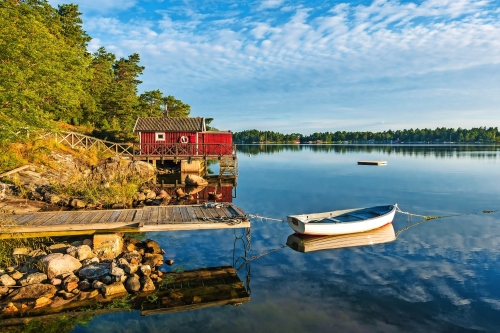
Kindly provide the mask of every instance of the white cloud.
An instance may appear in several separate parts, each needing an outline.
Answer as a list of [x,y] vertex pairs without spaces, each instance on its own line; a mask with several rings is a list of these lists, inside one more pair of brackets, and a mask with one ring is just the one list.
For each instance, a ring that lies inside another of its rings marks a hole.
[[284,0],[263,0],[259,6],[257,10],[261,10],[272,9],[280,7],[284,2]]
[[[290,12],[281,12],[282,17],[255,16],[250,12],[233,13],[228,17],[214,13],[208,15],[191,10],[185,20],[164,12],[160,21],[140,20],[125,22],[110,17],[95,17],[85,21],[85,29],[105,46],[113,45],[120,54],[140,53],[146,72],[143,80],[148,89],[155,86],[163,90],[183,92],[189,96],[203,96],[218,94],[230,108],[234,96],[235,101],[245,99],[245,106],[237,106],[257,116],[266,114],[271,100],[274,109],[289,110],[291,125],[296,121],[296,112],[313,105],[317,106],[318,115],[327,113],[333,115],[327,119],[321,119],[320,123],[331,123],[340,118],[344,119],[355,110],[361,114],[366,111],[359,103],[368,98],[364,107],[378,108],[387,120],[393,117],[386,111],[382,111],[384,103],[399,103],[409,110],[413,107],[407,102],[418,95],[415,101],[421,105],[423,98],[438,99],[460,95],[465,88],[450,87],[459,83],[467,86],[468,81],[450,82],[437,78],[454,72],[467,71],[500,64],[500,25],[499,14],[489,1],[461,0],[427,0],[419,4],[377,0],[368,5],[351,5],[345,2],[325,11],[294,7]],[[283,5],[283,1],[267,1],[260,4],[272,9]],[[415,89],[410,86],[426,81],[436,87]],[[366,118],[366,123],[374,124],[381,113]],[[470,107],[477,107],[478,95],[470,99]],[[273,127],[285,118],[277,116]],[[393,85],[404,80],[404,86]],[[379,100],[384,94],[388,96],[386,100]],[[491,83],[500,88],[500,82]],[[353,100],[345,98],[353,94]],[[359,92],[364,98],[357,98]]]

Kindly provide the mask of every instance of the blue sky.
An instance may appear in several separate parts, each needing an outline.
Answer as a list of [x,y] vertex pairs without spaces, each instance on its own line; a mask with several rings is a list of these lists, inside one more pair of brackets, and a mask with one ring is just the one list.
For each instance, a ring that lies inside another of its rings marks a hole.
[[[500,0],[429,0],[407,1],[385,0],[366,1],[328,0],[108,0],[76,0],[83,14],[84,28],[93,38],[88,48],[93,52],[101,45],[121,58],[138,52],[145,68],[140,91],[158,89],[191,105],[193,116],[215,117],[214,126],[235,131],[247,129],[273,130],[286,133],[297,132],[307,134],[318,131],[376,131],[414,128],[500,126]],[[50,0],[53,5],[67,2]]]

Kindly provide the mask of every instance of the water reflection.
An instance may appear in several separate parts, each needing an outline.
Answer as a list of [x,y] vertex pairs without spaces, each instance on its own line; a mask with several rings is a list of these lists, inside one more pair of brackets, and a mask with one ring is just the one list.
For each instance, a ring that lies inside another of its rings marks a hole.
[[500,150],[500,146],[494,145],[436,145],[340,145],[333,145],[319,144],[307,145],[303,144],[287,145],[271,145],[237,145],[237,153],[248,155],[271,154],[286,152],[303,152],[305,151],[343,154],[354,153],[379,153],[388,155],[395,154],[400,154],[404,156],[433,156],[443,158],[457,157],[462,157],[484,159],[496,159]]
[[351,234],[331,236],[317,236],[293,234],[288,236],[286,244],[292,249],[298,252],[309,252],[333,249],[380,244],[390,242],[396,240],[395,230],[391,222],[383,227],[372,230],[366,232]]

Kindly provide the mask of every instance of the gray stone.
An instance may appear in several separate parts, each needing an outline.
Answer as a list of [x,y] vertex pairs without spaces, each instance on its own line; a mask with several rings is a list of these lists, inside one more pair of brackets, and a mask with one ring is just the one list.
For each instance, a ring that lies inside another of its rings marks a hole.
[[92,247],[93,242],[92,239],[87,239],[83,240],[83,245],[88,245],[86,246]]
[[52,278],[50,281],[51,284],[57,286],[62,284],[62,280],[57,278]]
[[79,277],[82,279],[86,279],[93,280],[98,279],[104,276],[109,274],[110,266],[108,263],[93,263],[91,264],[86,266],[81,269],[78,273]]
[[72,246],[77,247],[83,245],[83,241],[77,240],[78,241],[74,241],[69,244]]
[[128,265],[129,264],[127,260],[123,258],[119,258],[118,261],[118,265],[123,268],[124,265]]
[[19,283],[21,286],[25,286],[33,284],[37,284],[45,282],[48,278],[49,277],[45,274],[40,272],[36,272],[28,275],[19,281]]
[[141,263],[142,261],[142,256],[140,253],[136,252],[131,252],[123,254],[122,258],[123,258],[129,262],[130,263],[132,259],[134,259],[138,262],[136,263]]
[[99,258],[95,257],[93,258],[88,258],[82,261],[82,265],[85,266],[86,266],[93,263],[98,263],[100,262]]
[[16,285],[16,281],[11,277],[7,274],[3,274],[5,275],[0,276],[0,286],[12,286]]
[[130,292],[136,292],[140,290],[141,286],[139,276],[134,274],[134,275],[131,276],[126,280],[125,285],[126,290]]
[[90,282],[86,280],[85,280],[78,282],[78,289],[82,290],[83,291],[91,289],[92,286]]
[[92,250],[89,245],[81,245],[76,248],[76,258],[80,260],[81,261],[86,259],[92,256],[93,255]]
[[29,285],[21,288],[16,292],[11,294],[8,298],[12,301],[25,302],[43,297],[52,298],[57,291],[56,287],[50,284],[35,284]]
[[93,280],[92,287],[94,289],[100,289],[106,285],[100,281],[96,280],[94,282]]
[[43,267],[44,273],[46,273],[49,279],[56,277],[65,273],[71,273],[83,267],[79,260],[69,255],[64,255],[60,253],[54,253],[46,256],[42,258],[41,262]]
[[108,275],[107,275],[103,277],[102,276],[101,280],[104,284],[108,285],[113,283],[114,281],[115,283],[115,279],[112,277]]
[[111,270],[110,274],[114,276],[121,276],[125,275],[125,271],[121,268],[117,267],[113,267]]
[[123,266],[124,271],[128,274],[133,274],[137,272],[138,270],[138,265],[132,264],[128,264]]

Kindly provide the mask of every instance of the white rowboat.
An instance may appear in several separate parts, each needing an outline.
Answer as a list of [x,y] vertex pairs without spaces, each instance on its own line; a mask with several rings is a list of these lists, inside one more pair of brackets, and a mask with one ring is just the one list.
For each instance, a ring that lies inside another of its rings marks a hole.
[[286,216],[288,223],[295,232],[300,234],[317,235],[337,235],[363,232],[379,228],[387,224],[392,222],[395,214],[397,205],[376,206],[374,207],[332,211],[330,212],[295,215]]
[[361,233],[329,236],[320,236],[293,234],[287,237],[287,245],[294,250],[298,252],[310,252],[324,250],[337,249],[351,247],[363,246],[387,243],[395,240],[396,238],[394,228],[392,223],[379,228]]

